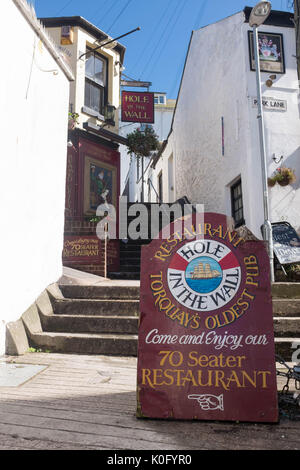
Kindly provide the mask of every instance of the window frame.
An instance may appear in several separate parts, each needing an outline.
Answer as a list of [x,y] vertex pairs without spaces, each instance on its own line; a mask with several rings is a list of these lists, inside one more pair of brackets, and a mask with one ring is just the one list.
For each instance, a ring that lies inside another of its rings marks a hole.
[[[232,216],[234,220],[235,224],[235,228],[237,228],[245,224],[244,213],[243,190],[242,192],[242,181],[240,177],[236,182],[232,184],[230,188],[231,200],[231,206]],[[240,193],[237,198],[234,193],[234,191],[240,186]],[[241,209],[242,213],[242,218],[241,218],[237,220],[236,216],[237,214]],[[238,209],[235,208],[235,203],[240,200],[241,200],[241,207],[238,207]]]
[[[104,75],[104,86],[99,83],[94,79],[86,73],[86,67],[85,70],[85,78],[84,97],[84,101],[83,112],[90,114],[99,118],[104,119],[104,111],[105,107],[108,102],[108,73],[109,59],[106,57],[94,51],[89,47],[87,47],[87,57],[94,56],[94,58],[97,58],[103,62],[105,68]],[[100,92],[99,108],[95,109],[89,106],[91,104],[86,102],[86,97],[87,83],[88,83],[98,89]]]

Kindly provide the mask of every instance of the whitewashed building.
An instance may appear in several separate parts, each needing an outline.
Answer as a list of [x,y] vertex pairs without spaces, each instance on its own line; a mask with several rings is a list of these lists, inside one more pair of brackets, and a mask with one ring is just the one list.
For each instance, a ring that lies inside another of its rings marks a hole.
[[[161,156],[165,168],[163,172],[164,202],[170,202],[170,185],[174,188],[174,200],[186,195],[191,202],[205,205],[205,210],[227,214],[234,217],[237,226],[245,223],[254,234],[261,238],[261,226],[264,220],[262,175],[260,154],[256,98],[256,77],[252,46],[252,30],[249,25],[250,8],[246,7],[244,11],[193,32],[191,38],[171,130]],[[295,33],[292,13],[273,10],[266,22],[259,29],[260,48],[264,60],[261,59],[261,74],[265,124],[268,176],[271,177],[278,167],[284,166],[295,170],[297,182],[284,187],[277,185],[269,189],[271,222],[288,221],[296,230],[300,231],[300,138],[299,91],[296,62]],[[168,161],[174,170],[173,180],[168,171]]]
[[[120,146],[121,160],[121,193],[127,196],[129,202],[134,202],[141,201],[142,185],[142,167],[141,160],[134,156],[130,157],[127,153],[127,146]],[[154,92],[154,123],[152,126],[160,142],[163,143],[166,139],[170,131],[176,100],[171,99],[167,99],[166,93],[162,93]],[[150,157],[144,157],[144,202],[158,202],[158,197],[161,191],[161,171],[156,172],[152,165],[155,161]],[[135,123],[127,124],[120,123],[120,134],[125,137],[139,127],[142,131],[144,125]]]
[[69,85],[74,78],[70,69],[36,17],[33,8],[24,0],[3,0],[0,5],[4,20],[0,30],[0,38],[3,45],[2,60],[5,65],[0,76],[0,99],[1,113],[0,117],[1,139],[0,179],[1,243],[2,248],[1,263],[0,340],[0,355],[5,353],[5,338],[8,326],[18,324],[17,328],[22,329],[22,323],[17,321],[47,286],[57,281],[62,274],[62,261],[61,256],[63,245],[66,167],[67,155],[66,143],[68,130]]

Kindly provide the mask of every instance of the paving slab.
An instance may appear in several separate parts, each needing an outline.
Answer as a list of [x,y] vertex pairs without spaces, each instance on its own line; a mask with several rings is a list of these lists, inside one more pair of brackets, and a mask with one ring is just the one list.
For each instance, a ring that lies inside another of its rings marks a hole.
[[[146,420],[136,418],[136,374],[137,360],[133,357],[121,357],[44,353],[27,353],[21,357],[7,356],[1,358],[0,365],[29,365],[35,373],[30,378],[16,386],[12,384],[0,387],[0,450],[117,450],[145,451],[149,450],[172,451],[233,450],[300,450],[300,421],[294,421],[282,416],[278,424],[265,424],[218,422]],[[278,390],[282,389],[286,379],[278,376]]]

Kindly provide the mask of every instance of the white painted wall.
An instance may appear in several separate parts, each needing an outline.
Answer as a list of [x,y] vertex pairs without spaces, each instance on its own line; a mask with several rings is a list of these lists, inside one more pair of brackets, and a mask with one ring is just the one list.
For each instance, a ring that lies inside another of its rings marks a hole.
[[[257,236],[261,236],[260,227],[263,222],[263,211],[260,156],[258,134],[257,109],[253,108],[251,98],[256,96],[255,72],[250,72],[247,31],[251,28],[244,21],[244,13],[241,12],[219,22],[193,32],[173,125],[172,138],[162,156],[173,153],[176,185],[176,199],[186,195],[192,203],[205,204],[205,210],[224,213],[231,216],[230,186],[240,175],[242,179],[245,218],[246,224]],[[299,149],[300,135],[299,108],[297,99],[299,91],[296,74],[295,47],[295,33],[293,28],[284,28],[264,26],[260,30],[283,32],[286,64],[286,75],[278,75],[272,88],[268,89],[263,85],[263,95],[288,100],[288,112],[265,111],[268,171],[270,176],[277,166],[271,157],[285,155],[282,163],[295,169],[299,180],[295,185],[284,188],[275,187],[270,190],[272,221],[288,220],[296,229],[300,229],[300,157]],[[224,118],[225,140],[225,154],[222,156],[222,117]],[[265,83],[270,74],[262,73],[262,82]],[[164,177],[164,184],[168,184],[168,180]]]
[[11,0],[4,0],[1,5],[4,20],[0,32],[0,42],[5,45],[2,49],[2,62],[5,66],[0,76],[0,119],[1,141],[0,176],[1,251],[0,354],[5,352],[5,323],[17,320],[49,284],[58,280],[62,272],[61,255],[63,244],[65,193],[66,154],[69,90],[69,81],[15,5]]

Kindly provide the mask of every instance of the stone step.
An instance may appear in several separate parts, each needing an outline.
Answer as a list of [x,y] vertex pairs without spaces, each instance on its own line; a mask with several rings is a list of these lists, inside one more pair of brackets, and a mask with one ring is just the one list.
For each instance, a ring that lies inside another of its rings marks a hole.
[[[283,337],[281,338],[275,337],[275,352],[280,356],[286,361],[288,362],[292,362],[292,357],[295,352],[295,351],[299,350],[300,346],[300,338],[298,335],[298,338],[290,337]],[[300,357],[300,353],[299,352],[298,357]]]
[[300,317],[274,317],[274,322],[273,320],[274,328],[274,333],[276,337],[298,337],[300,334]]
[[123,265],[135,265],[140,266],[140,262],[141,260],[140,256],[136,256],[135,252],[130,254],[126,253],[127,254],[123,254],[120,260],[120,264]]
[[140,271],[130,272],[122,271],[118,271],[120,272],[112,272],[108,273],[109,278],[113,280],[139,280],[140,278]]
[[137,247],[139,250],[141,247],[141,246],[149,244],[152,240],[150,239],[143,239],[139,238],[135,240],[131,239],[126,240],[128,241],[124,241],[120,240],[120,248],[127,248],[131,246]]
[[69,285],[60,286],[60,290],[65,298],[76,299],[81,299],[124,300],[139,300],[140,292],[140,287],[137,285],[132,286],[130,285],[117,285],[105,285],[101,286],[95,285],[91,286]]
[[296,299],[300,299],[300,283],[275,282],[272,286],[272,294],[274,298],[279,298]]
[[121,261],[120,266],[120,271],[123,272],[135,272],[135,273],[140,271],[140,264],[126,264]]
[[81,315],[57,315],[55,314],[47,315],[40,313],[41,324],[43,332],[92,333],[108,333],[131,334],[138,335],[138,316],[111,316]]
[[127,246],[122,246],[120,249],[120,256],[131,256],[132,254],[135,256],[140,257],[141,253],[141,246],[135,245],[129,245]]
[[119,356],[137,356],[137,335],[115,334],[101,334],[79,333],[42,332],[40,333],[31,333],[30,338],[30,346],[37,348],[42,348],[42,350],[48,350],[55,353],[92,354]]
[[299,316],[300,318],[300,299],[282,299],[274,298],[272,299],[273,307],[273,311],[274,315],[279,316]]
[[75,315],[83,315],[110,316],[114,315],[121,316],[135,316],[139,315],[139,300],[110,300],[88,299],[66,299],[62,300],[55,300],[53,303],[54,314]]

